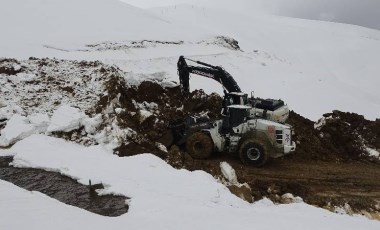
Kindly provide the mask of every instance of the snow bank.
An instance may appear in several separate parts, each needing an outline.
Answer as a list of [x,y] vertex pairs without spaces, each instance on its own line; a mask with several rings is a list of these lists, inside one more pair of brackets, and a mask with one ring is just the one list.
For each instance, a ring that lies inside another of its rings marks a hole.
[[6,147],[35,133],[44,133],[46,130],[49,123],[49,119],[48,115],[44,114],[34,114],[28,117],[22,116],[18,114],[14,114],[7,123],[4,129],[1,130],[0,135],[1,133],[0,140],[0,147]]
[[[98,114],[91,118],[83,113],[80,109],[72,107],[66,104],[63,104],[53,112],[53,116],[51,118],[46,114],[33,114],[26,117],[19,114],[14,114],[6,123],[6,127],[0,131],[0,147],[3,147],[11,145],[33,134],[45,133],[50,134],[53,132],[69,132],[83,127],[88,136],[100,142],[98,143],[105,143],[109,142],[109,139],[100,138],[103,132],[97,133],[97,129],[103,122],[102,114]],[[114,127],[114,130],[119,127]],[[123,131],[128,133],[128,130]]]
[[116,226],[109,220],[102,216],[93,214],[73,206],[66,205],[58,201],[38,192],[31,192],[20,188],[8,182],[0,180],[0,202],[1,206],[0,211],[0,225],[1,229],[21,229],[38,230],[46,229],[67,230],[84,229],[86,225],[88,229],[116,229],[111,226]]
[[30,229],[48,229],[54,222],[54,229],[77,229],[85,226],[91,229],[125,229],[126,225],[130,229],[205,229],[253,229],[304,229],[379,229],[380,223],[363,218],[339,215],[301,203],[286,205],[275,205],[271,202],[264,200],[253,204],[249,204],[231,194],[226,187],[219,183],[210,175],[202,171],[190,172],[186,170],[176,170],[160,159],[150,154],[146,154],[124,158],[120,158],[99,146],[86,147],[55,138],[39,135],[33,135],[13,145],[10,151],[16,153],[13,164],[19,167],[30,167],[43,168],[60,172],[77,179],[85,185],[89,179],[95,182],[101,182],[106,185],[103,194],[112,193],[125,195],[131,197],[129,213],[115,218],[107,218],[95,215],[60,203],[35,193],[29,193],[1,181],[0,203],[5,205],[0,210],[0,225],[6,229],[21,229],[26,227]]
[[57,110],[55,110],[51,119],[51,122],[47,130],[48,133],[57,132],[57,131],[68,132],[84,127],[87,134],[93,134],[96,132],[96,128],[100,126],[103,121],[101,114],[98,114],[92,118],[89,117],[82,112],[79,108],[75,108],[65,104],[60,106]]
[[58,131],[69,132],[76,129],[80,128],[82,126],[82,122],[86,117],[86,115],[77,108],[74,108],[68,105],[63,105],[58,108],[58,109],[54,111],[51,121],[51,123],[48,128],[46,132],[50,133]]

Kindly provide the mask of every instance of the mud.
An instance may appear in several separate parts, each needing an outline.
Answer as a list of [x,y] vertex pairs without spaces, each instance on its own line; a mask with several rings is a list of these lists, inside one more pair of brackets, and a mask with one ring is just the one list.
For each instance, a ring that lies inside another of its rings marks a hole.
[[37,191],[45,194],[66,204],[78,207],[97,214],[105,216],[120,216],[128,212],[128,206],[126,203],[127,197],[121,196],[104,195],[99,196],[94,189],[102,188],[102,185],[94,185],[91,187],[80,184],[76,181],[59,173],[46,171],[38,169],[24,168],[16,168],[9,165],[12,161],[12,157],[0,157],[0,179],[10,182],[29,191]]

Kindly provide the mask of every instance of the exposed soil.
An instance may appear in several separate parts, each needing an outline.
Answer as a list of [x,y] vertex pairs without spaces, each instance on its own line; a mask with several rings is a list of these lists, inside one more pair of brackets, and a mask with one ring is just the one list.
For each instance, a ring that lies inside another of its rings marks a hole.
[[378,180],[380,173],[380,164],[376,164],[371,162],[359,161],[334,162],[330,161],[313,161],[305,162],[289,157],[282,159],[273,159],[261,168],[246,167],[242,165],[238,157],[231,155],[221,155],[202,162],[189,161],[184,164],[192,170],[201,169],[206,171],[214,175],[221,175],[219,167],[221,161],[227,161],[236,171],[239,182],[247,182],[251,187],[254,199],[258,200],[265,196],[270,198],[275,202],[281,202],[280,196],[286,193],[291,193],[304,199],[304,201],[310,204],[330,209],[336,206],[340,207],[349,204],[354,211],[359,213],[363,210],[372,213],[380,212],[380,180]]
[[100,196],[96,193],[95,189],[99,189],[103,187],[102,185],[98,184],[91,187],[80,184],[76,181],[59,173],[46,171],[37,169],[25,168],[16,168],[9,165],[12,161],[12,157],[0,157],[0,179],[7,181],[30,191],[37,191],[45,194],[66,204],[72,205],[103,216],[119,216],[128,212],[128,206],[126,203],[127,197],[121,196],[104,195]]
[[[137,132],[136,136],[132,137],[128,143],[123,144],[114,151],[120,156],[128,156],[142,153],[151,152],[162,158],[167,158],[167,153],[160,151],[155,144],[157,142],[163,142],[162,138],[168,130],[168,124],[176,120],[180,120],[190,115],[194,115],[203,113],[207,113],[209,117],[213,119],[219,117],[220,107],[222,100],[217,94],[208,95],[201,90],[197,90],[187,95],[183,95],[178,87],[168,88],[163,88],[157,83],[148,81],[144,81],[137,87],[130,87],[125,90],[119,91],[115,90],[115,92],[120,92],[120,99],[121,107],[126,109],[128,112],[117,115],[118,124],[122,127],[127,127],[132,129]],[[153,109],[152,115],[143,120],[141,118],[141,111],[145,109],[136,108],[135,102],[143,105],[147,102],[156,104],[157,109]]]

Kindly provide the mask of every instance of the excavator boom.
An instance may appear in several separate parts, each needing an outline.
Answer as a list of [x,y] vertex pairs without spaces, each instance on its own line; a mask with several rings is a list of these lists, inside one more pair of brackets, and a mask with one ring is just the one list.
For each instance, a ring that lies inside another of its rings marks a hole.
[[[224,90],[230,93],[233,92],[241,92],[240,88],[232,76],[226,71],[221,67],[212,65],[202,62],[184,58],[184,56],[180,56],[177,64],[179,79],[180,77],[180,83],[181,87],[184,92],[189,93],[189,83],[190,73],[195,74],[209,78],[214,80],[218,82],[223,86]],[[187,64],[186,60],[191,61],[204,66],[193,66]]]

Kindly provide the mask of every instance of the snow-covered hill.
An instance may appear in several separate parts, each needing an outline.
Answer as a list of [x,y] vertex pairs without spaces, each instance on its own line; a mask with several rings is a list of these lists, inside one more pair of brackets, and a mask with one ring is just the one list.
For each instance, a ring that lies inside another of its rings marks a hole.
[[253,90],[260,96],[269,97],[280,97],[285,99],[293,109],[310,118],[315,119],[320,116],[322,111],[337,109],[361,113],[372,119],[380,117],[380,98],[377,92],[380,82],[377,76],[380,47],[380,32],[356,26],[316,21],[312,21],[259,14],[249,15],[242,15],[203,8],[198,8],[191,6],[183,5],[174,7],[158,8],[152,10],[155,14],[175,23],[191,26],[195,25],[211,33],[226,35],[238,40],[243,52],[225,55],[218,55],[218,57],[202,58],[215,64],[223,65],[226,69],[230,70],[246,92]]
[[[188,5],[179,5],[171,7],[143,10],[114,0],[46,1],[39,0],[25,1],[20,0],[7,2],[0,15],[0,20],[6,32],[0,38],[0,56],[26,58],[30,56],[55,57],[66,59],[77,59],[98,60],[117,65],[126,71],[138,74],[148,74],[163,72],[170,79],[177,80],[175,64],[179,55],[184,55],[223,67],[232,73],[245,92],[255,91],[256,96],[271,98],[281,98],[287,102],[291,108],[309,118],[316,120],[324,113],[336,109],[362,114],[371,120],[380,117],[380,97],[378,93],[379,78],[377,78],[377,67],[380,56],[380,32],[356,26],[281,17],[256,13],[252,16],[246,12],[239,14]],[[221,86],[210,80],[195,76],[191,81],[192,88],[201,88],[208,92],[214,91],[222,93]],[[215,36],[228,36],[238,41],[242,51],[229,50],[215,40]]]
[[46,52],[45,46],[59,47],[66,49],[74,49],[86,44],[91,44],[96,42],[128,40],[157,39],[169,39],[178,38],[184,35],[182,31],[175,30],[173,26],[168,22],[149,13],[141,9],[116,0],[17,0],[13,1],[1,0],[0,16],[2,31],[0,49],[0,56],[7,57],[26,57],[34,55],[54,55],[54,53]]

